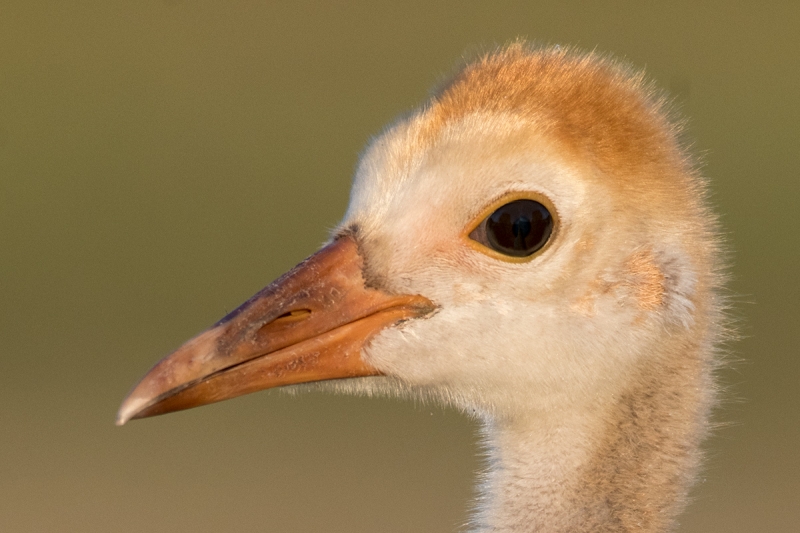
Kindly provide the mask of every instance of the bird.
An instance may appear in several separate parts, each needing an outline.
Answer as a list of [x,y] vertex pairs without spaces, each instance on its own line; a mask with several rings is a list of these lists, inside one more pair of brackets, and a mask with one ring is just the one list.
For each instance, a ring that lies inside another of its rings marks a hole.
[[475,532],[658,532],[675,530],[703,461],[702,446],[719,393],[715,377],[730,330],[725,295],[725,248],[718,219],[709,201],[707,179],[701,174],[670,101],[642,72],[610,56],[563,46],[535,46],[516,40],[465,62],[422,106],[398,119],[369,143],[356,168],[348,208],[326,243],[314,254],[155,365],[130,392],[119,409],[117,423],[194,407],[273,387],[309,387],[309,383],[341,393],[422,399],[454,407],[479,421],[488,459],[468,527]]

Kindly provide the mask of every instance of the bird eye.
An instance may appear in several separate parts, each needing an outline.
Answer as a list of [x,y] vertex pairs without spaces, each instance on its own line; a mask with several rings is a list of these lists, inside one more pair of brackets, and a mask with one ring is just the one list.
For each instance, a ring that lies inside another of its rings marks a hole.
[[553,217],[550,212],[542,203],[529,199],[519,199],[501,206],[480,223],[469,235],[470,238],[499,253],[508,256],[521,258],[530,256],[539,250],[546,244],[552,233],[554,224]]

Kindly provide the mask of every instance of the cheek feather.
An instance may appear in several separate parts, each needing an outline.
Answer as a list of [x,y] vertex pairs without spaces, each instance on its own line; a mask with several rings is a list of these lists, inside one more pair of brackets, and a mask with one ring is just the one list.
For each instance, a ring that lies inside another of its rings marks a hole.
[[663,305],[665,297],[665,276],[656,263],[652,250],[643,250],[633,254],[626,262],[626,266],[630,287],[637,305],[644,311],[654,311]]

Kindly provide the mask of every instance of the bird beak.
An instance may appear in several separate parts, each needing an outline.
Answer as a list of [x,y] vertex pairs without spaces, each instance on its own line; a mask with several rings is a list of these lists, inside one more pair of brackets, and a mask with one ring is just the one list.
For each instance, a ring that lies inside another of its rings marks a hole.
[[352,237],[346,236],[335,240],[255,295],[212,327],[189,341],[156,364],[136,386],[123,402],[118,412],[117,425],[121,425],[132,419],[148,417],[220,401],[271,387],[333,379],[380,375],[379,371],[361,358],[362,348],[380,330],[406,320],[427,315],[433,311],[434,305],[423,296],[391,294],[366,286],[363,274],[363,260]]

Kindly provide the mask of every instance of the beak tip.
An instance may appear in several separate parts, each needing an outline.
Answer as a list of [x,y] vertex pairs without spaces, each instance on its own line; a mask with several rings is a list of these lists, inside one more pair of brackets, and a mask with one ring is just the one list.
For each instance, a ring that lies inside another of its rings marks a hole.
[[129,421],[135,418],[141,412],[144,402],[128,397],[123,402],[119,409],[115,422],[115,426],[123,426]]

